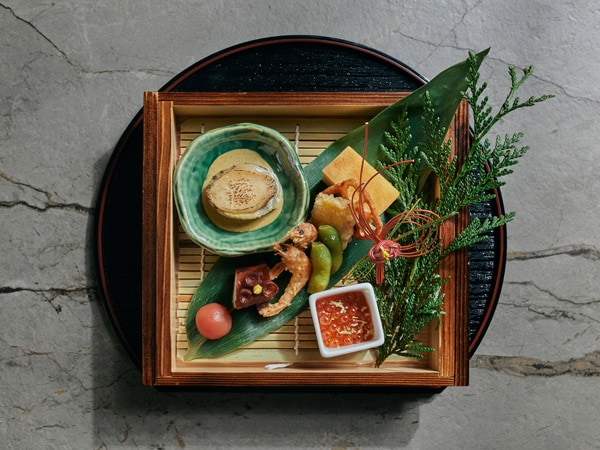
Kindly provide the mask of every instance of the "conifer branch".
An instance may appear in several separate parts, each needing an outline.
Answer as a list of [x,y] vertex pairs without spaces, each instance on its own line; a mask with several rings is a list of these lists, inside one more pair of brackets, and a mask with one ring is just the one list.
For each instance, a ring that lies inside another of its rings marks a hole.
[[[395,214],[409,209],[417,203],[443,217],[457,214],[462,208],[494,199],[493,191],[506,183],[501,179],[513,172],[512,167],[528,152],[528,147],[519,145],[524,133],[519,132],[490,140],[487,136],[498,121],[515,110],[531,106],[553,97],[549,95],[529,98],[522,102],[515,94],[533,72],[533,67],[526,68],[520,77],[513,66],[508,68],[512,86],[497,113],[489,104],[489,99],[485,94],[487,83],[479,83],[480,75],[474,55],[470,53],[470,68],[466,91],[463,96],[470,106],[474,120],[472,144],[460,166],[451,154],[451,143],[445,140],[447,130],[441,126],[435,112],[426,94],[423,120],[425,141],[411,148],[409,144],[411,137],[407,112],[403,111],[385,134],[381,149],[384,159],[379,168],[398,161],[413,159],[414,163],[395,166],[383,172],[401,194],[388,212]],[[438,248],[431,252],[415,258],[395,258],[386,263],[384,282],[375,288],[386,337],[384,344],[380,347],[376,365],[381,365],[391,354],[419,358],[432,349],[414,339],[427,323],[434,319],[441,320],[443,313],[443,295],[440,290],[447,280],[441,278],[438,272],[440,261],[449,254],[487,239],[491,230],[504,225],[514,218],[515,212],[481,220],[475,217],[462,232],[457,235],[446,249]],[[350,278],[373,282],[375,275],[372,262],[366,257],[353,268]],[[439,185],[439,195],[433,196],[427,189],[432,176]]]

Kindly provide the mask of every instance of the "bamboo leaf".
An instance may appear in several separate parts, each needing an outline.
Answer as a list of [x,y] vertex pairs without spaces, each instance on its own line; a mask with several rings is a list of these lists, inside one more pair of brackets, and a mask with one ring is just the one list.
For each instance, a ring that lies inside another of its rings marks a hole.
[[[470,69],[470,60],[468,59],[446,69],[430,81],[403,99],[384,109],[369,122],[369,135],[367,151],[367,161],[372,164],[381,159],[380,146],[383,142],[385,132],[390,129],[390,124],[397,120],[405,107],[411,134],[409,149],[427,140],[424,134],[425,127],[421,126],[428,96],[432,107],[440,121],[440,127],[448,128],[468,86],[467,81]],[[353,130],[345,136],[333,143],[310,164],[304,170],[310,187],[316,187],[320,185],[322,169],[349,145],[358,152],[362,152],[364,144],[364,125]],[[489,48],[474,55],[478,68],[488,53]]]
[[[251,342],[282,326],[296,316],[306,308],[308,301],[308,295],[304,289],[297,295],[290,306],[274,317],[266,318],[260,316],[254,307],[241,310],[231,309],[233,323],[232,330],[223,338],[216,340],[205,340],[198,332],[195,325],[195,316],[199,308],[206,303],[217,302],[231,308],[231,301],[234,279],[234,272],[236,268],[252,265],[258,260],[274,259],[272,255],[265,254],[263,258],[253,254],[251,259],[247,257],[233,258],[221,257],[200,285],[189,307],[186,324],[186,330],[188,334],[189,348],[184,359],[189,360],[200,357],[209,357],[221,355],[227,353]],[[352,264],[365,255],[370,246],[370,242],[353,240],[344,251],[344,261],[341,267],[331,278],[329,286],[336,284],[351,268]],[[285,272],[276,280],[282,294],[289,279],[289,275]]]

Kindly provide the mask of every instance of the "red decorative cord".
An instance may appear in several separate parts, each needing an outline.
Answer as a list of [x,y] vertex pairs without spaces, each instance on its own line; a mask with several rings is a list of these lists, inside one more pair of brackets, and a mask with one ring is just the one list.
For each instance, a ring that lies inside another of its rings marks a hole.
[[[365,208],[364,198],[367,186],[374,178],[390,168],[398,165],[415,162],[411,160],[406,160],[393,163],[378,171],[363,183],[363,170],[366,156],[368,139],[368,123],[365,123],[365,137],[360,174],[359,185],[352,195],[350,209],[357,226],[361,231],[364,237],[372,241],[374,245],[369,249],[368,256],[376,268],[376,285],[384,282],[384,271],[385,263],[397,257],[413,258],[429,253],[440,245],[440,231],[435,222],[440,220],[440,216],[434,212],[426,209],[413,208],[398,214],[388,220],[383,226],[379,233],[374,230],[365,214]],[[417,233],[416,239],[408,244],[400,244],[397,240],[389,239],[387,234],[403,225],[409,225],[413,227],[406,235]]]

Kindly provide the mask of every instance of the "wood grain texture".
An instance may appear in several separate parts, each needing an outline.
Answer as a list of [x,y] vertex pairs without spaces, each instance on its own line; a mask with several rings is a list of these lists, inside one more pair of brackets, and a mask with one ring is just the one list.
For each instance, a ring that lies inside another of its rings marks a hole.
[[158,131],[157,114],[158,103],[156,93],[146,93],[144,98],[145,110],[144,132],[143,141],[145,150],[143,156],[142,221],[142,299],[152,299],[152,301],[144,302],[144,306],[152,305],[152,307],[142,307],[142,377],[144,384],[156,384],[156,371],[154,365],[156,347],[156,324],[157,320],[155,307],[157,294],[156,279],[158,274],[157,261],[158,263],[156,242],[157,230],[157,222],[155,213],[157,205],[157,167]]

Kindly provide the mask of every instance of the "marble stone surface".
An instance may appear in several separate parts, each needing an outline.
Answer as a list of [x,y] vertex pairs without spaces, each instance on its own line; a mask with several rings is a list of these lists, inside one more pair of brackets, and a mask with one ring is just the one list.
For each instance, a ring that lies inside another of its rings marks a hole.
[[[385,1],[150,0],[146,1],[2,0],[0,8],[0,448],[15,449],[333,448],[579,449],[600,448],[600,299],[599,155],[600,130],[600,13],[596,1],[512,0],[447,0],[436,2]],[[341,38],[373,47],[401,60],[430,79],[447,66],[465,58],[468,50],[492,49],[482,68],[494,106],[506,94],[508,65],[536,67],[521,96],[554,93],[557,98],[508,117],[495,130],[500,134],[521,130],[530,149],[502,190],[507,211],[518,212],[508,229],[508,264],[502,294],[491,326],[471,362],[470,387],[447,389],[436,395],[363,393],[161,392],[142,386],[140,374],[116,339],[101,304],[94,275],[92,231],[96,196],[104,169],[121,133],[141,106],[143,91],[158,89],[181,70],[212,53],[249,40],[287,34],[309,34]]]

